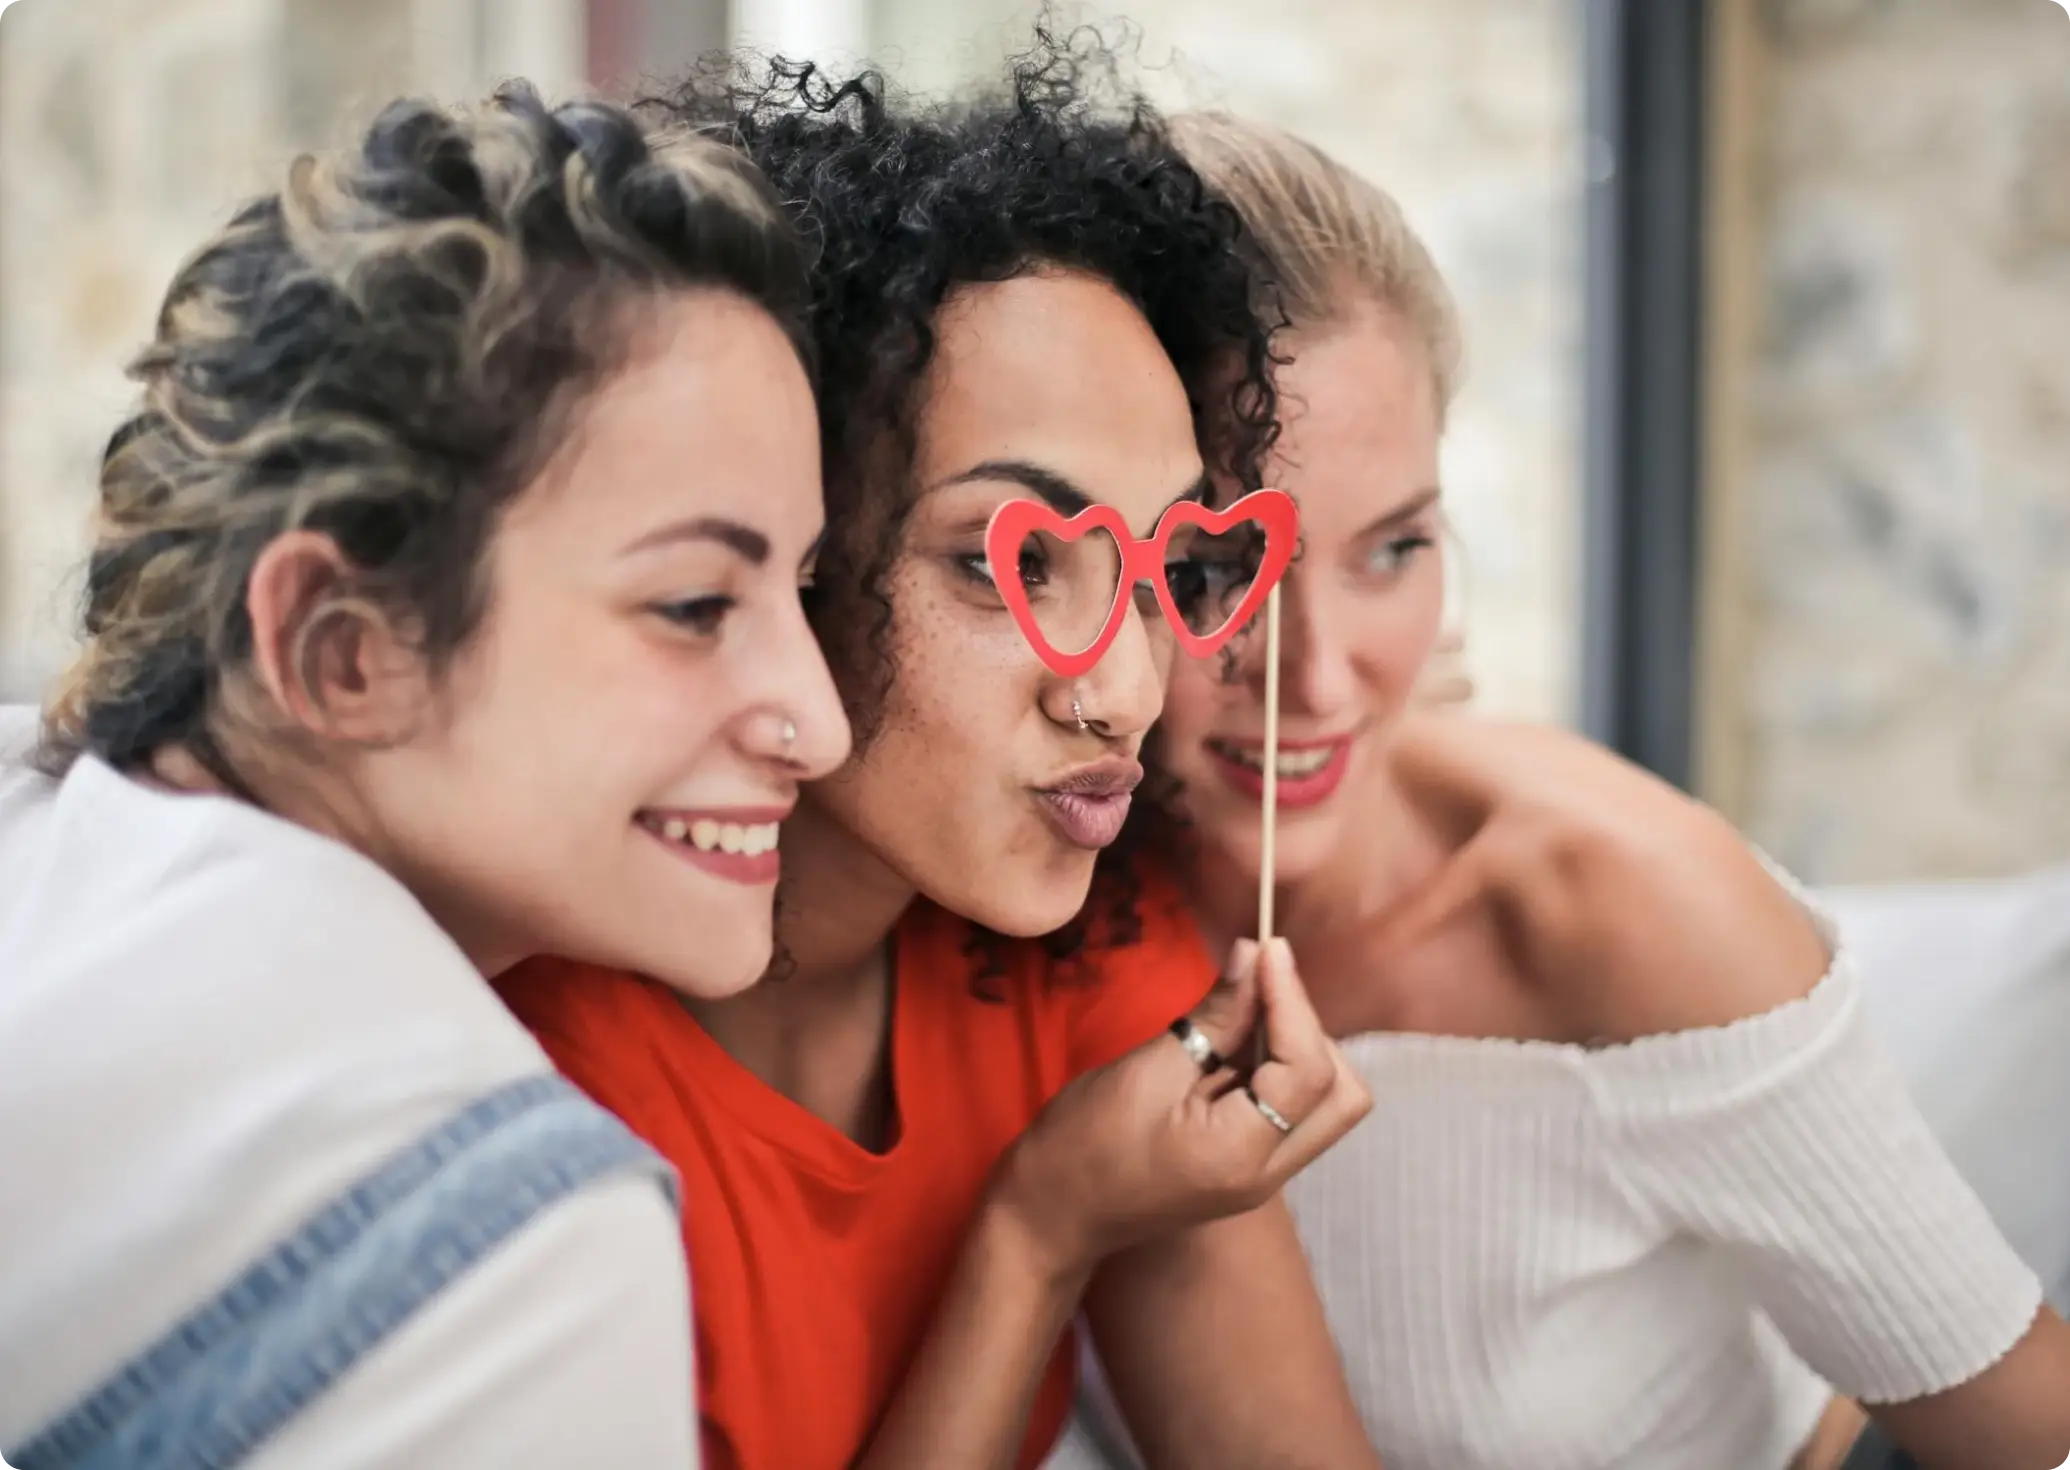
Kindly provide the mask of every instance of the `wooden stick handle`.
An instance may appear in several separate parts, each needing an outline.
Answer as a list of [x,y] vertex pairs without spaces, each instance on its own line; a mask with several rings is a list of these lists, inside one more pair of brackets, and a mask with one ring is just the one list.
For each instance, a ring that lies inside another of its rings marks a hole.
[[1265,715],[1259,889],[1257,934],[1261,946],[1273,936],[1274,916],[1275,864],[1280,686],[1280,589],[1276,584],[1268,594],[1265,610],[1266,628]]
[[[1261,949],[1274,933],[1275,858],[1280,686],[1280,588],[1276,585],[1269,591],[1265,607],[1266,630],[1265,717],[1257,935]],[[1268,1039],[1261,1024],[1250,1041],[1250,1071],[1255,1072],[1269,1057]]]

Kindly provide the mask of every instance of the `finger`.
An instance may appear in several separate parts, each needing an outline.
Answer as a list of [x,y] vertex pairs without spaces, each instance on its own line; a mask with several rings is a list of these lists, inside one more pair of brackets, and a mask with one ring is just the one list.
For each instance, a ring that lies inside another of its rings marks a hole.
[[1280,1137],[1268,1164],[1269,1180],[1276,1190],[1346,1135],[1370,1113],[1373,1103],[1369,1089],[1340,1053],[1332,1048],[1334,1064],[1332,1084],[1320,1103],[1296,1123],[1292,1131]]
[[[1229,1079],[1233,1074],[1228,1062],[1238,1041],[1251,1030],[1251,1018],[1256,1011],[1255,941],[1239,940],[1233,946],[1228,965],[1199,1003],[1175,1021],[1168,1035],[1156,1037],[1137,1049],[1144,1056],[1139,1064],[1152,1069],[1157,1095],[1186,1094],[1211,1079]],[[1188,1022],[1214,1053],[1215,1065],[1203,1068],[1178,1037],[1179,1021]]]
[[1277,937],[1262,948],[1257,961],[1260,1024],[1257,1030],[1266,1042],[1262,1059],[1239,1080],[1249,1083],[1267,1107],[1260,1110],[1268,1122],[1276,1115],[1294,1121],[1306,1116],[1328,1092],[1334,1075],[1333,1049],[1299,979],[1289,945]]
[[1312,1066],[1295,1069],[1276,1063],[1247,1079],[1234,1078],[1221,1083],[1208,1108],[1219,1126],[1239,1136],[1251,1166],[1261,1171],[1259,1182],[1272,1189],[1341,1136],[1360,1116],[1357,1099],[1363,1087],[1347,1067],[1341,1067],[1334,1048],[1325,1043],[1325,1051]]
[[1254,1109],[1266,1123],[1283,1136],[1292,1135],[1296,1124],[1279,1110],[1254,1083],[1245,1087],[1245,1092]]
[[1258,1007],[1267,1044],[1260,1066],[1276,1062],[1294,1066],[1321,1059],[1327,1040],[1302,981],[1289,944],[1284,938],[1275,937],[1262,948],[1256,963]]
[[1238,1044],[1253,1030],[1258,1006],[1258,944],[1248,939],[1237,940],[1221,975],[1200,1003],[1187,1016],[1208,1039],[1218,1055],[1226,1060],[1234,1055]]
[[1233,1064],[1231,1073],[1210,1073],[1200,1090],[1207,1102],[1218,1102],[1231,1085],[1247,1082],[1271,1068],[1291,1075],[1276,1085],[1276,1092],[1288,1096],[1303,1113],[1327,1087],[1326,1037],[1302,986],[1287,941],[1276,937],[1261,948],[1249,945],[1255,997],[1247,1035],[1236,1053],[1225,1052]]

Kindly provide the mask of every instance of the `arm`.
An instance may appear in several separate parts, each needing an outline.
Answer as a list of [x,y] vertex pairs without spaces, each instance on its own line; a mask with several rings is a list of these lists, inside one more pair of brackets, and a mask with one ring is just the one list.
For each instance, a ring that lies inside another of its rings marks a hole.
[[1047,1260],[1010,1210],[995,1197],[982,1208],[927,1335],[857,1470],[928,1465],[973,1470],[1008,1470],[1019,1458],[1037,1386],[1078,1301],[1086,1272]]
[[2026,1335],[1998,1362],[1964,1384],[1911,1402],[1863,1406],[1886,1432],[1927,1470],[2059,1470],[2070,1458],[2070,1336],[2070,1326],[2044,1306]]
[[1194,1227],[1169,1238],[1140,1245],[1105,1262],[1094,1277],[1085,1305],[1101,1360],[1133,1438],[1147,1466],[1191,1470],[1347,1467],[1376,1470],[1380,1463],[1361,1426],[1292,1219],[1283,1201],[1276,1198],[1254,1211]]
[[[1322,1033],[1283,949],[1216,987],[1190,1017],[1218,1053],[1231,1056],[1256,1024],[1267,1028],[1270,1057],[1252,1082],[1291,1122],[1291,1132],[1278,1132],[1224,1069],[1204,1075],[1175,1041],[1162,1036],[1077,1079],[1057,1095],[1002,1163],[932,1326],[858,1470],[1003,1470],[1017,1458],[1040,1376],[1097,1265],[1164,1236],[1184,1241],[1208,1222],[1256,1211],[1273,1198],[1286,1179],[1362,1119],[1371,1101]],[[1169,1385],[1171,1407],[1186,1414],[1227,1393],[1227,1384],[1203,1373],[1187,1383]],[[1234,1251],[1257,1233],[1240,1231],[1212,1256],[1225,1274],[1265,1268]],[[1298,1260],[1299,1247],[1281,1213],[1283,1236],[1273,1280]],[[1183,1403],[1181,1389],[1200,1393],[1201,1403]]]
[[688,1286],[677,1220],[651,1179],[621,1177],[596,1185],[547,1212],[434,1299],[246,1462],[254,1470],[409,1470],[432,1465],[459,1470],[500,1470],[528,1464],[636,1466],[688,1470],[697,1466]]
[[1489,904],[1521,970],[1577,1035],[1649,1039],[1647,1052],[1607,1053],[1596,1066],[1598,1086],[1622,1139],[1616,1162],[1634,1199],[1672,1227],[1715,1244],[1735,1262],[1753,1298],[1811,1369],[1858,1402],[1930,1470],[2060,1470],[2070,1452],[2070,1329],[2040,1304],[2040,1285],[2011,1249],[1920,1118],[1901,1077],[1863,1018],[1853,967],[1805,896],[1763,865],[1721,818],[1586,743],[1564,734],[1459,723],[1431,724],[1405,739],[1399,765],[1409,791],[1460,838],[1460,856],[1432,889],[1389,920],[1397,944],[1439,925],[1470,904]]

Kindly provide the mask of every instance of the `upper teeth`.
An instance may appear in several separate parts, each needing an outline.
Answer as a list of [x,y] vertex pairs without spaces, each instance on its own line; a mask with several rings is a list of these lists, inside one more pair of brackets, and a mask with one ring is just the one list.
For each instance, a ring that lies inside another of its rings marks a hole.
[[[1276,775],[1282,779],[1298,779],[1314,775],[1324,769],[1339,751],[1336,744],[1293,751],[1278,751],[1275,766]],[[1247,768],[1262,773],[1264,766],[1262,749],[1237,747],[1232,745],[1218,745],[1218,749]]]
[[687,841],[701,851],[720,851],[730,854],[758,855],[777,848],[779,828],[778,823],[738,824],[702,818],[691,821],[678,817],[670,817],[659,823],[659,834],[673,843]]

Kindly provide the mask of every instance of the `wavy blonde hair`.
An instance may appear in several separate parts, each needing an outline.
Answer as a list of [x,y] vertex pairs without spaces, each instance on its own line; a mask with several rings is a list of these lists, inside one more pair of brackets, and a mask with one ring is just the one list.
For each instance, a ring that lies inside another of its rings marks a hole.
[[1461,334],[1455,300],[1427,249],[1392,196],[1308,142],[1276,128],[1220,113],[1189,113],[1172,119],[1173,134],[1182,151],[1210,188],[1238,212],[1263,260],[1279,308],[1294,328],[1328,328],[1365,306],[1376,306],[1408,324],[1426,350],[1441,416],[1456,392],[1462,361]]
[[351,150],[295,161],[279,190],[250,202],[175,274],[150,344],[133,363],[143,402],[106,445],[84,595],[85,647],[45,710],[42,763],[55,773],[88,752],[119,767],[138,765],[164,746],[185,749],[237,790],[220,739],[239,718],[238,684],[253,651],[246,588],[259,554],[278,536],[303,529],[331,537],[354,571],[335,597],[399,630],[436,673],[478,624],[485,603],[484,554],[502,508],[535,476],[564,434],[573,405],[629,352],[643,301],[670,291],[711,287],[736,292],[769,310],[805,357],[806,263],[776,197],[742,154],[681,128],[649,131],[625,110],[589,102],[549,109],[520,83],[469,110],[404,100],[385,109]]

